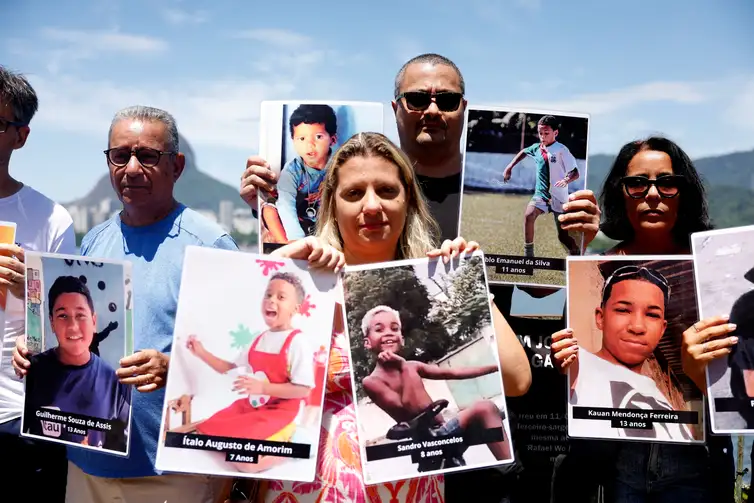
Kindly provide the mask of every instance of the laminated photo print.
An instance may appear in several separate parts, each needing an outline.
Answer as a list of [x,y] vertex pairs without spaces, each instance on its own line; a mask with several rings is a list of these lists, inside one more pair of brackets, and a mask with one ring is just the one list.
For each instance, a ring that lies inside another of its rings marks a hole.
[[279,177],[273,193],[258,192],[260,252],[266,254],[287,243],[314,234],[320,206],[321,184],[325,177],[329,160],[333,153],[352,136],[360,132],[383,132],[384,106],[379,102],[314,101],[265,101],[261,103],[259,155],[266,160],[272,171]]
[[419,259],[350,267],[344,269],[345,308],[352,366],[353,387],[356,394],[356,413],[364,481],[370,484],[511,463],[514,456],[485,272],[483,254],[477,253],[445,264],[439,259]]
[[307,261],[275,258],[263,255],[201,247],[188,247],[185,256],[156,463],[158,470],[223,476],[311,482],[315,478],[326,376],[335,307],[337,276],[331,272],[310,270]]
[[[721,316],[728,316],[735,329],[721,338],[737,337],[738,342],[730,346],[730,353],[709,361],[706,368],[711,425],[713,433],[728,434],[734,433],[751,434],[754,430],[754,225],[735,228],[701,232],[692,234],[692,245],[700,319]],[[716,337],[704,343],[715,344]]]
[[565,286],[565,257],[582,255],[583,235],[562,229],[559,219],[570,194],[586,188],[589,127],[589,115],[505,107],[472,107],[467,108],[459,235],[478,242],[485,251],[490,284],[507,283],[558,286]]
[[683,370],[681,362],[682,333],[698,321],[692,257],[682,256],[617,256],[569,257],[567,264],[568,323],[579,346],[577,359],[568,366],[568,433],[570,437],[651,442],[703,443],[705,439],[703,396]]
[[121,359],[133,352],[132,313],[132,268],[130,262],[26,251],[26,343],[30,353],[30,365],[25,380],[25,396],[20,435],[36,439],[61,443],[121,456],[129,456],[133,386],[121,384],[115,372]]

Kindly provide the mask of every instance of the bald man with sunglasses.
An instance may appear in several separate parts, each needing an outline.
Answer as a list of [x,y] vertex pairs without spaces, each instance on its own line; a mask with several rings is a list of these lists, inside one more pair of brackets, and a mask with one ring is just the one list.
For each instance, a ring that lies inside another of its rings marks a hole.
[[[437,54],[422,54],[406,62],[396,76],[392,105],[395,116],[401,148],[411,159],[433,216],[440,224],[441,239],[455,239],[458,235],[458,222],[460,203],[462,159],[461,142],[466,104],[464,79],[458,67],[449,59]],[[246,168],[241,179],[240,194],[256,215],[257,207],[256,195],[258,188],[268,192],[273,189],[278,179],[265,160],[257,156],[247,158]]]

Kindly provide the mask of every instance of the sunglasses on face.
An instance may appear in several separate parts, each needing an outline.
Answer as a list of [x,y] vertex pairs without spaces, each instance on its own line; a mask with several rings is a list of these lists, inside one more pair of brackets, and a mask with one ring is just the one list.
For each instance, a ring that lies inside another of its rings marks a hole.
[[662,176],[653,180],[643,176],[627,176],[622,178],[621,182],[627,195],[632,198],[639,199],[646,197],[651,187],[655,186],[659,195],[663,198],[672,198],[678,195],[680,189],[685,182],[685,177],[678,175],[669,175],[667,176]]
[[127,147],[116,147],[104,151],[109,163],[117,167],[123,167],[127,165],[133,155],[135,156],[141,165],[146,168],[150,168],[155,166],[159,163],[161,156],[166,154],[173,155],[177,153],[172,151],[162,151],[147,147],[141,147],[134,149]]
[[15,126],[17,127],[26,126],[27,124],[21,122],[15,121],[11,121],[4,119],[0,119],[0,133],[5,133],[7,130],[9,126]]
[[452,112],[458,110],[464,95],[458,92],[442,92],[432,93],[425,91],[409,91],[396,96],[396,100],[404,99],[408,109],[412,111],[425,111],[431,104],[433,100],[441,112]]

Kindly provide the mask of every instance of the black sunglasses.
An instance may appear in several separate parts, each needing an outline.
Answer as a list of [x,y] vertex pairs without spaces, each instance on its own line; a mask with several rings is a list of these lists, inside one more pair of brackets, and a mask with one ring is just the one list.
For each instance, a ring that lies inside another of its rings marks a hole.
[[435,93],[431,93],[427,91],[407,91],[396,96],[396,100],[404,99],[408,109],[414,111],[425,111],[431,104],[433,100],[441,112],[452,112],[458,110],[464,95],[458,92],[444,91]]
[[668,175],[653,179],[642,176],[627,176],[622,178],[621,182],[627,195],[632,198],[638,199],[645,198],[653,184],[662,198],[672,198],[678,195],[679,191],[685,182],[685,178],[680,175]]
[[0,119],[0,133],[4,133],[6,132],[8,127],[11,126],[21,127],[26,125],[28,124],[16,121],[11,121],[4,119]]
[[134,149],[127,147],[116,147],[104,151],[109,163],[117,167],[123,167],[127,165],[133,155],[135,156],[142,166],[146,168],[150,168],[155,166],[159,163],[161,156],[167,154],[174,155],[178,152],[170,151],[162,151],[147,147],[141,147]]

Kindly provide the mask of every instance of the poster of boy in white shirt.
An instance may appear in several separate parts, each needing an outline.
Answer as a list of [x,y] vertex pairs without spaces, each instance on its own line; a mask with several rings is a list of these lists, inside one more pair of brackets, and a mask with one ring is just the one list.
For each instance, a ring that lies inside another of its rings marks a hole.
[[[569,326],[573,329],[572,335],[579,343],[577,358],[568,366],[569,398],[569,419],[568,432],[571,437],[690,443],[704,441],[702,402],[698,391],[688,384],[682,370],[674,368],[683,324],[677,319],[696,315],[692,267],[689,259],[636,260],[595,258],[568,259]],[[596,307],[593,287],[601,285],[601,294]],[[671,290],[679,300],[671,299]],[[606,277],[603,283],[598,276]]]

